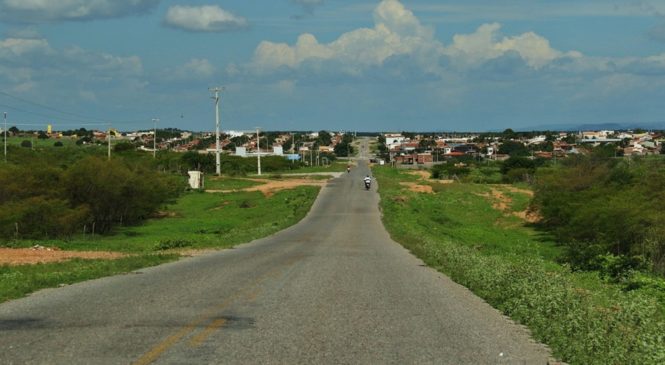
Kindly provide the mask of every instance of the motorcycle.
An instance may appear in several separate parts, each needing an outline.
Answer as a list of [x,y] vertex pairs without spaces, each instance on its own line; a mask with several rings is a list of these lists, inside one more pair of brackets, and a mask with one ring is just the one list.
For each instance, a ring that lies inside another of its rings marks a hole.
[[365,188],[366,190],[370,190],[371,185],[371,181],[368,179],[364,181]]

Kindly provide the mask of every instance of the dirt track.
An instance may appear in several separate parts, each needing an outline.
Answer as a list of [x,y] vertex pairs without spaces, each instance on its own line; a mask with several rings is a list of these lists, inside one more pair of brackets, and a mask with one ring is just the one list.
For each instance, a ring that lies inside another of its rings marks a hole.
[[0,248],[0,265],[8,265],[12,266],[28,264],[59,262],[69,260],[74,258],[97,259],[116,259],[125,256],[125,254],[108,252],[95,252],[63,251],[45,248],[37,248],[17,249],[5,248]]
[[255,179],[251,180],[263,183],[259,185],[241,189],[229,190],[206,190],[206,192],[213,193],[230,193],[240,191],[259,191],[267,196],[271,196],[276,192],[282,190],[295,188],[299,186],[324,186],[327,182],[327,180],[297,179],[279,180]]

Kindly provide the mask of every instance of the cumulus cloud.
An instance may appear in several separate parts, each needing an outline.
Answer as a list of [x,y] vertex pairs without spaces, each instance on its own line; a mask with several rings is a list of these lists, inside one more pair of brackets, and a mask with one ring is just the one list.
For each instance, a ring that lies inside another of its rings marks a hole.
[[553,48],[547,39],[533,32],[529,32],[514,36],[504,36],[500,35],[501,25],[496,23],[482,25],[474,33],[455,35],[451,44],[447,46],[437,40],[431,27],[422,24],[418,18],[398,0],[382,0],[375,9],[373,15],[375,24],[374,28],[363,28],[344,33],[337,39],[327,44],[321,44],[313,34],[301,34],[294,45],[265,41],[260,43],[255,51],[252,63],[254,70],[262,73],[273,72],[283,68],[296,69],[317,69],[311,65],[325,63],[337,68],[340,73],[358,75],[372,68],[383,67],[388,60],[407,57],[409,61],[426,73],[442,75],[449,68],[465,70],[481,66],[490,61],[506,57],[513,58],[517,56],[529,67],[536,70],[563,59],[583,57],[579,52],[563,52]]
[[411,55],[420,63],[426,64],[430,62],[425,56],[442,49],[442,44],[435,39],[433,29],[422,25],[412,12],[405,8],[398,0],[383,0],[374,11],[375,27],[358,29],[341,35],[337,40],[327,44],[319,43],[315,36],[311,34],[303,34],[299,36],[295,45],[291,46],[285,43],[261,42],[255,52],[252,63],[254,68],[262,73],[276,70],[282,67],[297,68],[307,64],[328,61],[333,61],[339,65],[345,73],[358,74],[369,67],[379,66],[387,59],[394,56]]
[[145,13],[156,7],[161,0],[56,0],[0,0],[0,20],[13,23],[36,23],[66,21],[79,21],[103,18],[113,18]]
[[233,14],[216,5],[198,6],[178,6],[169,7],[163,23],[168,26],[186,31],[195,32],[221,32],[237,30],[247,28],[249,24],[245,18]]
[[560,58],[575,58],[582,57],[581,53],[573,51],[564,53],[551,47],[550,43],[547,39],[532,32],[528,32],[517,36],[509,37],[500,37],[501,24],[496,23],[481,25],[474,34],[462,35],[454,35],[452,44],[444,52],[457,62],[459,66],[476,66],[501,57],[509,53],[514,52],[520,56],[529,66],[535,69],[541,68]]
[[55,89],[63,89],[85,85],[92,87],[102,85],[106,87],[131,81],[135,85],[140,84],[136,82],[143,75],[143,67],[141,59],[136,56],[118,56],[105,53],[92,52],[78,47],[72,47],[64,49],[54,49],[45,39],[27,38],[7,38],[0,40],[0,83],[7,85],[14,90],[25,92],[35,87],[50,85],[57,85]]

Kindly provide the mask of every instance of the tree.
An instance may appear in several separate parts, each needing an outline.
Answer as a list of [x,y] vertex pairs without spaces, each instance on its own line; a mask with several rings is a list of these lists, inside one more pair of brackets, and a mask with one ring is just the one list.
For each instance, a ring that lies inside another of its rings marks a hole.
[[431,138],[424,138],[420,140],[419,145],[419,150],[423,151],[425,150],[429,150],[433,149],[437,145],[435,140]]
[[517,137],[517,134],[510,128],[506,129],[502,132],[502,138],[505,140],[511,140]]
[[351,144],[351,143],[346,141],[342,141],[342,142],[337,144],[334,148],[334,152],[336,156],[341,157],[347,157],[352,156],[355,152],[354,148]]
[[317,140],[317,144],[320,146],[330,146],[332,143],[332,137],[330,133],[322,130],[323,131],[319,131]]
[[529,151],[523,143],[515,141],[504,141],[500,147],[498,153],[510,155],[512,157],[523,156],[527,156],[530,154]]
[[21,147],[30,148],[32,147],[32,142],[28,140],[23,140],[21,143]]
[[13,126],[9,128],[8,131],[12,133],[14,135],[16,135],[21,132],[20,131],[16,126]]
[[286,151],[290,151],[293,146],[293,141],[292,139],[288,139],[282,143],[283,150]]
[[215,171],[216,165],[215,157],[211,154],[201,154],[195,151],[189,151],[182,155],[181,160],[187,167],[188,170],[194,170],[208,172]]
[[38,139],[47,139],[50,137],[43,131],[39,131],[38,134]]
[[75,165],[66,170],[63,175],[62,181],[67,199],[74,206],[83,206],[88,207],[90,214],[90,220],[95,223],[99,232],[107,232],[116,224],[133,224],[147,217],[166,201],[176,196],[179,189],[178,178],[150,171],[140,165],[127,166],[118,160],[107,161],[96,157],[90,157],[80,161]]
[[121,142],[114,145],[113,148],[115,152],[121,152],[130,151],[135,149],[135,147],[132,143],[126,142]]
[[76,141],[76,145],[79,145],[88,144],[92,142],[92,139],[90,137],[86,136],[84,136]]
[[531,173],[535,172],[536,168],[536,162],[527,158],[521,157],[512,157],[503,162],[501,169],[501,173],[506,176],[511,170],[516,169],[522,169],[530,172]]

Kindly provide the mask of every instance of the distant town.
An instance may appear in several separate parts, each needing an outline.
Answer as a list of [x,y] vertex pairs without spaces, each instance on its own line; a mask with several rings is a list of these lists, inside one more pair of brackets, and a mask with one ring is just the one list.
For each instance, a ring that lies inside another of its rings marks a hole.
[[[399,165],[430,165],[439,163],[451,158],[470,157],[500,161],[516,155],[533,158],[550,159],[564,158],[569,155],[589,153],[590,148],[604,145],[613,148],[616,157],[654,155],[664,153],[665,132],[659,131],[631,130],[593,130],[573,132],[517,132],[507,128],[504,132],[470,133],[364,133],[360,135],[376,137],[378,142],[373,151],[377,161]],[[24,139],[22,146],[27,147],[35,138],[47,141],[52,140],[55,146],[62,146],[64,142],[81,146],[107,144],[110,136],[112,145],[121,145],[148,152],[168,150],[178,152],[197,151],[201,153],[216,152],[216,138],[213,132],[192,132],[173,128],[125,132],[112,129],[104,131],[81,129],[56,131],[49,126],[46,131],[22,131],[15,127],[8,128],[7,136]],[[334,132],[330,131],[306,132],[224,131],[220,136],[219,148],[226,154],[249,157],[257,154],[283,156],[299,160],[308,154],[334,154],[340,157],[350,156],[354,150],[351,141],[358,135],[353,132]]]

